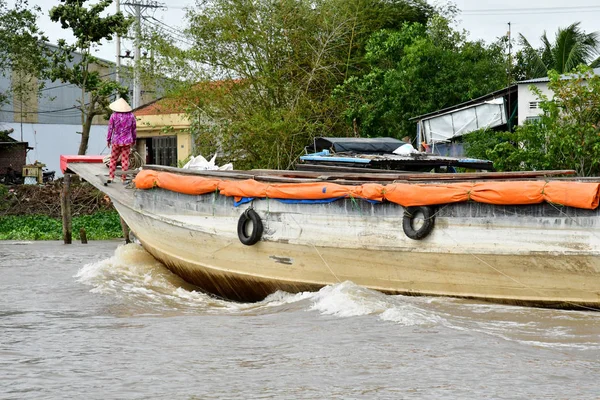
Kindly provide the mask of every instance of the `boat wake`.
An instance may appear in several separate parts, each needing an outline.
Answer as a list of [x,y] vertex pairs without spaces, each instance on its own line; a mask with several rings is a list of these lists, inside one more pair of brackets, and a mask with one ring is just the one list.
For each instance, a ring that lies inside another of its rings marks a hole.
[[309,312],[336,318],[371,317],[383,323],[392,323],[403,327],[423,329],[449,329],[489,335],[506,340],[544,347],[566,347],[586,349],[594,348],[600,350],[600,342],[597,329],[585,330],[586,326],[595,326],[596,313],[562,311],[498,305],[446,298],[391,296],[347,282],[327,286],[316,292],[307,292],[292,294],[278,291],[259,303],[239,303],[222,300],[202,292],[175,275],[137,244],[119,246],[111,258],[83,266],[75,276],[79,282],[92,287],[91,292],[115,297],[134,314],[141,315],[212,314],[229,315],[261,315],[288,312]]
[[177,312],[183,312],[223,307],[227,302],[219,300],[200,292],[177,276],[172,273],[161,263],[137,244],[129,244],[118,247],[112,257],[83,266],[75,276],[79,282],[92,287],[91,292],[115,296],[128,306],[145,309],[150,314]]

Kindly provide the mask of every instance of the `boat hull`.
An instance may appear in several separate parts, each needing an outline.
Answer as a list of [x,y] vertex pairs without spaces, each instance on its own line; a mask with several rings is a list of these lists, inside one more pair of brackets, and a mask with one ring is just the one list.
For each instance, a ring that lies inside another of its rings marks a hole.
[[[234,207],[233,199],[213,194],[197,196],[180,194],[158,189],[136,191],[134,204],[114,200],[118,211],[146,249],[176,274],[211,294],[237,301],[257,301],[276,291],[301,292],[348,280],[366,287],[392,294],[450,296],[516,304],[568,308],[600,306],[600,218],[597,211],[576,209],[548,204],[521,206],[498,206],[474,203],[462,203],[437,207],[433,232],[422,240],[410,240],[402,230],[403,208],[395,204],[377,204],[349,199],[320,204],[292,204],[269,200],[256,200],[252,203]],[[250,206],[261,216],[265,229],[261,240],[253,246],[242,245],[237,234],[238,218]]]

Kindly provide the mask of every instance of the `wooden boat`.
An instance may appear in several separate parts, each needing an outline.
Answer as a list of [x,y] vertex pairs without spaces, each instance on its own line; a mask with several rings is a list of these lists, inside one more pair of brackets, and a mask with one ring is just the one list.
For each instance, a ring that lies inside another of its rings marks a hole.
[[362,167],[329,166],[319,170],[192,171],[160,166],[145,166],[136,178],[137,189],[128,189],[118,183],[103,185],[107,170],[104,165],[63,155],[64,169],[77,174],[110,196],[116,208],[145,249],[175,273],[205,291],[224,298],[239,301],[257,301],[278,290],[296,292],[317,290],[325,285],[348,281],[390,294],[449,296],[523,305],[581,309],[600,309],[600,219],[598,208],[600,180],[569,177],[574,171],[455,173],[437,174],[374,170]]

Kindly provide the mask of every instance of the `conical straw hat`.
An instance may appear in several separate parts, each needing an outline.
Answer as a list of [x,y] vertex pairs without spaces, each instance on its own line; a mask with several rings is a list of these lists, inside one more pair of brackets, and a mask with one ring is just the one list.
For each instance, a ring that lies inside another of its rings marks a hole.
[[132,110],[131,106],[122,98],[120,98],[115,101],[109,105],[110,109],[116,112],[128,112],[132,111]]

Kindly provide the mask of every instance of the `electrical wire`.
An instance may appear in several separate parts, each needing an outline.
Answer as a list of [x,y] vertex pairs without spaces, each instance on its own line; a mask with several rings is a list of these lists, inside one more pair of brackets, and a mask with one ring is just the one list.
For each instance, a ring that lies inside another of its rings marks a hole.
[[[76,85],[72,83],[65,83],[60,85],[39,89],[41,90],[39,91],[45,91],[63,87],[67,86]],[[102,78],[116,74],[116,72],[110,72],[110,73],[103,75],[100,76],[100,78]]]
[[[183,35],[184,34],[180,34],[170,31],[164,27],[159,27],[159,28],[163,33],[167,34],[173,39],[180,41],[189,46],[194,46],[194,44],[188,41]],[[154,28],[153,26],[144,24],[145,27],[150,28]]]
[[154,17],[149,17],[151,18],[144,18],[145,21],[150,23],[150,19],[154,22],[158,23],[158,24],[162,25],[163,28],[173,35],[177,36],[178,39],[180,39],[186,43],[190,45],[192,45],[191,43],[187,42],[188,38],[186,34],[182,31],[163,22]]
[[26,111],[28,110],[22,111],[6,110],[0,109],[0,112],[4,112],[16,114],[42,114],[60,112],[77,109],[78,108],[74,106],[67,108],[54,110],[36,111]]
[[563,13],[600,12],[600,6],[564,6],[560,7],[550,7],[528,8],[507,8],[501,9],[497,8],[481,9],[466,9],[461,11],[461,15],[497,15],[530,14],[544,14]]

